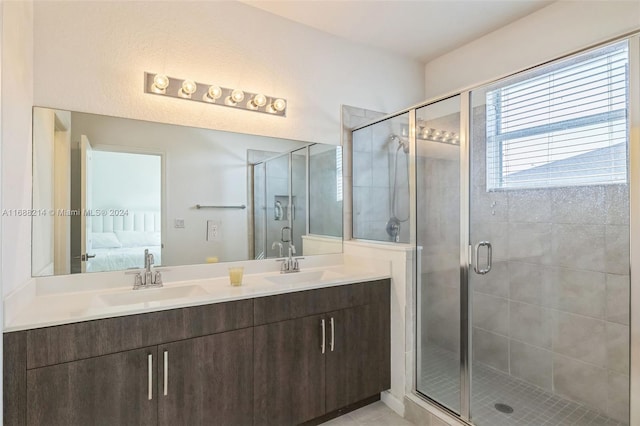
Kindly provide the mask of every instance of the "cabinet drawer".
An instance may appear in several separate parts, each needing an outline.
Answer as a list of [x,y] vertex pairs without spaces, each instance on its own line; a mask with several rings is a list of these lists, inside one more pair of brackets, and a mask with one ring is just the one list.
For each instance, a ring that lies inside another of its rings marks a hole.
[[70,324],[27,331],[27,368],[30,369],[149,346],[237,329],[253,326],[253,300],[237,301],[192,307]]
[[254,325],[259,325],[324,313],[336,310],[378,302],[388,301],[390,289],[390,279],[310,290],[271,296],[255,299],[254,308]]

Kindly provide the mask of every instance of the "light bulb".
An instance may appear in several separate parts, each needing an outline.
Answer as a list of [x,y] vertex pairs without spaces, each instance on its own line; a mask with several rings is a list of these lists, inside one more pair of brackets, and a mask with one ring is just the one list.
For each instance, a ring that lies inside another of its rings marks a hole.
[[197,88],[197,87],[196,83],[192,80],[184,80],[182,84],[181,88],[179,92],[179,95],[184,98],[191,98],[191,95],[196,92]]
[[156,74],[154,77],[152,87],[152,91],[155,93],[159,93],[163,94],[166,93],[166,89],[169,85],[170,82],[168,77],[166,75],[162,74]]
[[242,101],[244,98],[244,93],[242,90],[238,89],[234,89],[231,94],[231,100],[236,103],[242,102]]
[[272,104],[273,109],[278,112],[283,112],[286,107],[286,101],[282,99],[278,98],[280,99],[276,99]]
[[265,95],[261,94],[256,94],[253,98],[253,103],[258,107],[262,107],[266,105],[267,101],[267,99]]
[[257,110],[257,109],[266,105],[267,101],[266,97],[261,94],[257,94],[253,96],[253,97],[247,104],[247,108],[253,110]]
[[243,101],[244,97],[244,93],[242,90],[238,89],[234,89],[231,93],[230,95],[225,98],[225,104],[229,106],[237,106],[238,103]]
[[222,91],[220,87],[216,86],[210,86],[207,92],[203,97],[203,101],[204,100],[208,102],[215,102],[216,100],[217,99],[221,97],[222,93]]

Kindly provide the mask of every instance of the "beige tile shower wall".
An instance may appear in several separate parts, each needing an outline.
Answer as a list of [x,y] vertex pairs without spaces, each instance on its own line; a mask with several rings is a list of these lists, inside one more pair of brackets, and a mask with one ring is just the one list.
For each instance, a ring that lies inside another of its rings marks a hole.
[[309,193],[313,195],[309,200],[309,234],[342,237],[343,229],[343,214],[344,184],[342,197],[338,196],[336,178],[337,165],[336,151],[340,147],[323,147],[324,151],[316,152],[317,146],[311,148],[309,162]]
[[459,213],[460,208],[459,185],[459,161],[450,159],[430,158],[430,152],[419,145],[417,169],[418,187],[417,208],[418,212],[417,237],[418,245],[422,246],[421,266],[422,276],[420,293],[422,310],[422,342],[428,342],[451,351],[458,353],[460,344],[459,326],[460,322],[460,298],[459,251],[460,238]]
[[[409,243],[410,229],[408,220],[409,212],[408,168],[409,162],[409,155],[398,149],[397,141],[389,139],[391,135],[401,135],[408,127],[408,114],[396,117],[353,132],[352,140],[353,154],[352,182],[353,186],[353,238],[382,241],[392,241],[386,230],[387,223],[394,214],[392,210],[394,177],[395,169],[397,164],[396,201],[395,215],[401,221],[400,226],[399,242]],[[407,136],[402,138],[408,140]]]
[[[417,158],[416,170],[417,188],[417,244],[422,247],[421,264],[422,279],[420,283],[421,311],[421,340],[458,354],[460,346],[460,276],[459,272],[460,242],[460,146],[418,139],[416,148]],[[438,110],[428,106],[417,111],[417,120],[424,120],[427,127],[459,133],[460,113],[448,113],[435,119]]]
[[368,122],[385,115],[385,113],[368,110],[361,108],[344,105],[342,107],[342,136],[343,158],[343,195],[344,223],[343,227],[344,233],[343,239],[352,239],[353,235],[353,169],[352,165],[353,151],[353,129]]
[[621,421],[628,421],[629,343],[629,221],[628,189],[626,185],[605,185],[562,188],[485,192],[484,107],[474,109],[472,160],[471,241],[491,240],[494,250],[493,270],[485,276],[472,274],[474,359],[545,389],[586,404]]

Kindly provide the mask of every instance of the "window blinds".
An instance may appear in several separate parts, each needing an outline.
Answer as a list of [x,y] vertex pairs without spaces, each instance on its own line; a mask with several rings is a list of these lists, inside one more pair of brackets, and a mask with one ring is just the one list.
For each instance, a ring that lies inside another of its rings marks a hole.
[[627,182],[627,140],[628,44],[624,41],[546,68],[534,76],[516,82],[512,81],[489,90],[486,95],[487,127],[487,189],[514,188],[530,188]]

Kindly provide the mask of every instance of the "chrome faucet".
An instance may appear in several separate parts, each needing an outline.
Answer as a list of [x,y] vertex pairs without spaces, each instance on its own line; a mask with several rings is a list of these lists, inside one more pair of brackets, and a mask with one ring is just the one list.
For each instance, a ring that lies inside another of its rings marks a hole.
[[[293,256],[296,252],[296,250],[292,240],[293,239],[291,227],[287,226],[281,227],[281,242],[273,242],[272,248],[273,250],[277,244],[280,249],[280,257],[282,257],[282,250],[283,246],[282,243],[288,243],[288,258],[277,259],[277,261],[282,262],[280,273],[286,273],[299,272],[299,265],[298,260],[304,259],[303,257],[295,258]],[[285,233],[288,233],[287,237],[285,237]]]
[[281,259],[277,259],[277,261],[282,262],[280,273],[284,274],[285,273],[289,273],[300,272],[299,265],[299,260],[303,260],[305,257],[300,257],[294,258],[293,256],[296,252],[295,245],[291,242],[289,242],[288,253],[288,257]]
[[149,253],[149,249],[145,249],[144,256],[144,272],[132,272],[135,276],[133,289],[135,290],[147,288],[163,287],[161,271],[152,271],[152,266],[154,263],[154,257],[152,253]]

